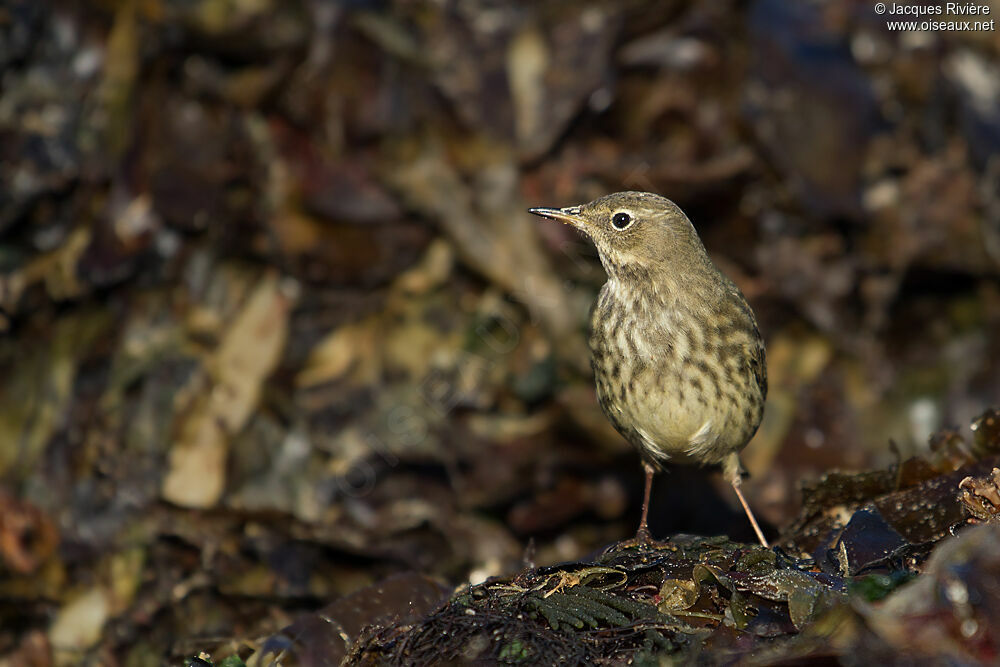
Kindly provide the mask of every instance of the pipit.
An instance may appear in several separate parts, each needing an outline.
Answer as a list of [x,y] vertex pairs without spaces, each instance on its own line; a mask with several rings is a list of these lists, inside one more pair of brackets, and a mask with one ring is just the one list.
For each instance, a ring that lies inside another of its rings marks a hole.
[[588,236],[595,244],[608,277],[592,310],[589,342],[599,402],[610,423],[641,453],[646,474],[641,520],[635,540],[648,543],[647,513],[653,476],[665,462],[719,464],[732,485],[761,544],[768,544],[740,489],[741,473],[739,454],[757,430],[762,418],[767,387],[764,345],[754,315],[740,289],[714,266],[687,215],[670,200],[652,193],[622,192],[608,195],[587,204],[565,208],[532,208],[531,213],[572,225]]

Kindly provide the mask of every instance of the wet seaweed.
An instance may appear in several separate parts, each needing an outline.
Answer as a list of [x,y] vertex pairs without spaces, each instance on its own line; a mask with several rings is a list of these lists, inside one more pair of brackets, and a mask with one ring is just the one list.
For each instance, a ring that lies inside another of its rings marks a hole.
[[[576,664],[605,661],[654,664],[663,657],[705,645],[710,640],[720,655],[740,656],[760,638],[785,638],[760,655],[770,660],[831,654],[831,644],[848,648],[858,635],[849,628],[858,621],[855,606],[900,599],[920,577],[921,569],[939,542],[952,559],[992,558],[981,550],[993,543],[978,537],[966,551],[951,546],[952,516],[966,508],[969,523],[984,522],[1000,531],[993,521],[1000,469],[976,478],[964,473],[981,469],[993,459],[976,460],[974,456],[965,465],[900,489],[886,482],[896,474],[827,477],[792,530],[808,530],[816,516],[843,516],[839,524],[831,522],[810,555],[796,548],[803,536],[792,532],[773,550],[740,543],[725,537],[674,536],[668,540],[646,544],[627,542],[610,546],[594,559],[526,570],[457,591],[445,606],[414,627],[365,634],[353,647],[349,664],[397,664],[493,661],[505,663]],[[906,504],[915,492],[940,494],[950,502],[945,513],[927,515],[921,530],[939,536],[927,541],[912,540],[919,532],[903,524],[901,533],[892,522],[905,514]],[[984,612],[956,607],[969,620]],[[871,614],[880,623],[889,623],[882,614]]]

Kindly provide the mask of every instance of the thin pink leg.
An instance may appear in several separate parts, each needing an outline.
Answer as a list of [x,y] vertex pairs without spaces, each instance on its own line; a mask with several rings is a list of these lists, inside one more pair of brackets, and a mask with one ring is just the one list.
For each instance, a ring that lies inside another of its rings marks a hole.
[[644,497],[642,507],[640,524],[636,534],[636,542],[640,544],[647,544],[652,541],[650,533],[648,529],[647,521],[652,483],[655,470],[650,464],[644,462],[644,467],[646,475],[645,480]]
[[769,549],[769,544],[763,534],[755,517],[741,491],[739,481],[733,481],[732,485],[745,512],[762,546]]

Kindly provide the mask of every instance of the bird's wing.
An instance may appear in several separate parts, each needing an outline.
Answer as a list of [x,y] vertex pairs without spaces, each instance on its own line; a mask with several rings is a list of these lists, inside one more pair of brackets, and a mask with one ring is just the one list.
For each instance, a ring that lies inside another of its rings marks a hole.
[[757,328],[756,321],[753,321],[753,329],[755,334],[754,340],[750,342],[747,356],[749,369],[752,376],[760,390],[762,398],[766,398],[768,389],[767,369],[764,343]]

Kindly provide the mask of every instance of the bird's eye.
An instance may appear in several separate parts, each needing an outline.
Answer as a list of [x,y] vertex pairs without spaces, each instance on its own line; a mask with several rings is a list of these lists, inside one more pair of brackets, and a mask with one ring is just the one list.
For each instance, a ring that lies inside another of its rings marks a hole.
[[633,222],[633,218],[628,212],[619,212],[613,215],[612,222],[613,226],[617,229],[622,230],[628,227]]

